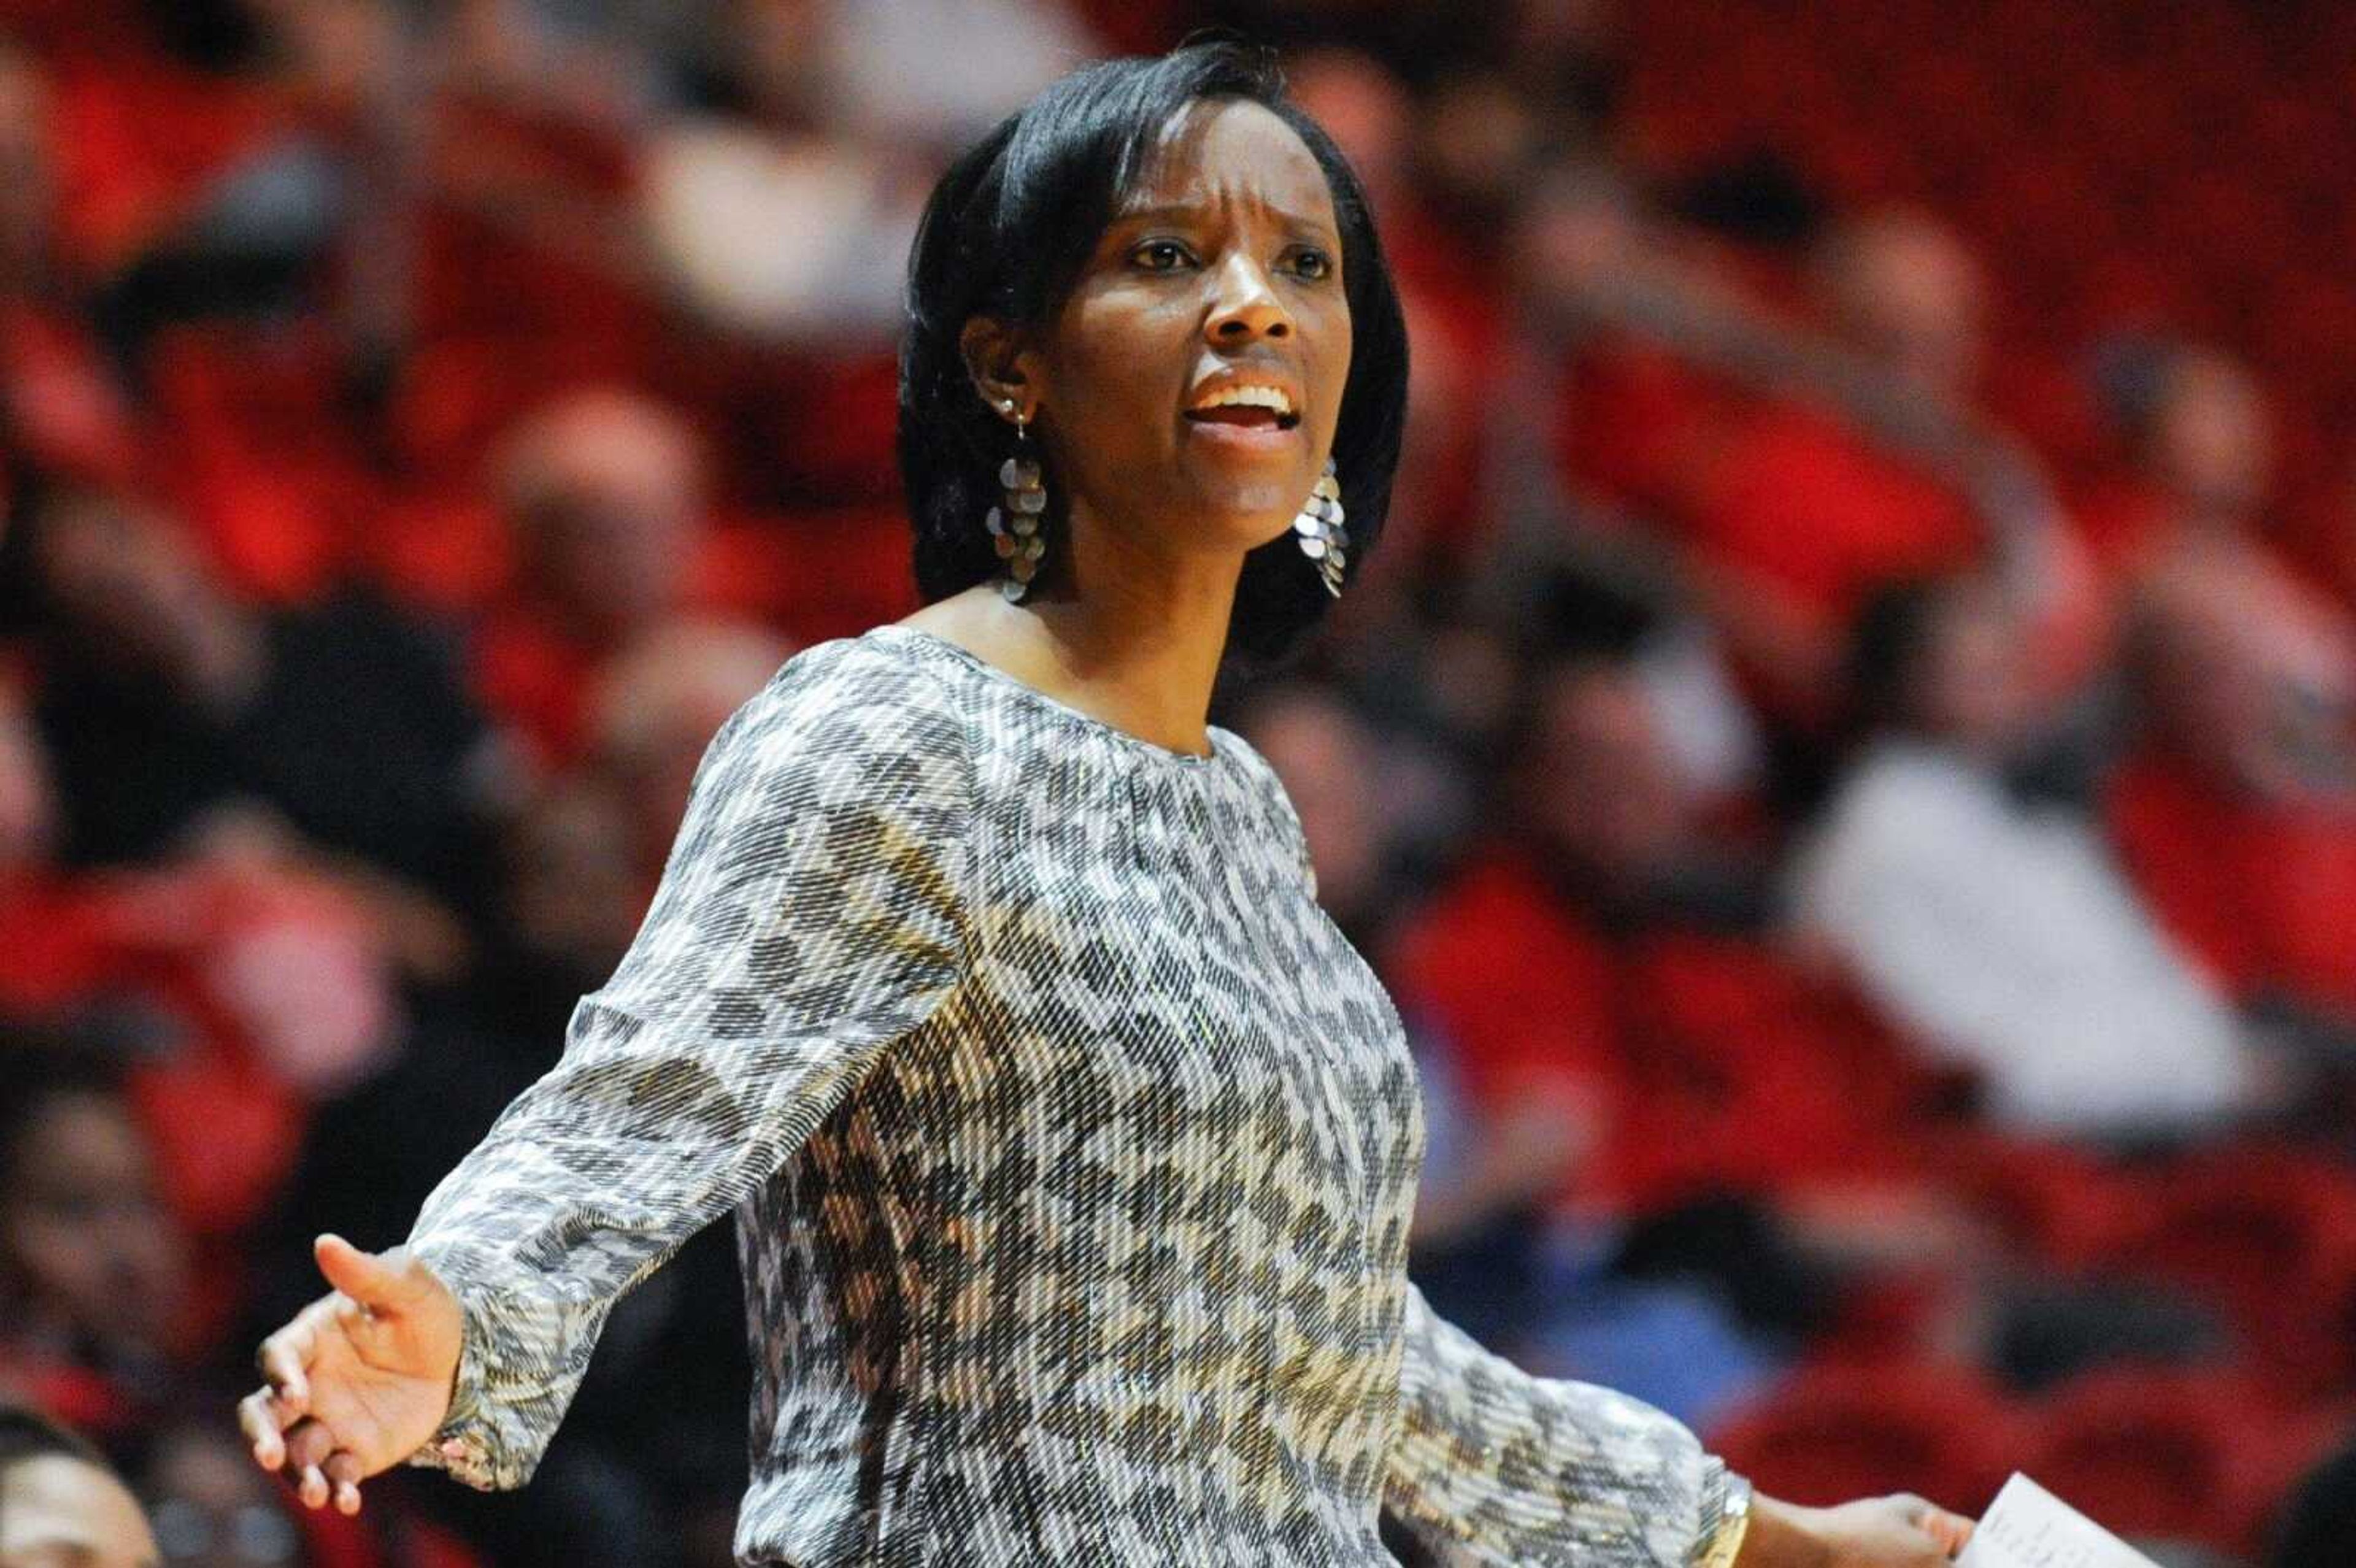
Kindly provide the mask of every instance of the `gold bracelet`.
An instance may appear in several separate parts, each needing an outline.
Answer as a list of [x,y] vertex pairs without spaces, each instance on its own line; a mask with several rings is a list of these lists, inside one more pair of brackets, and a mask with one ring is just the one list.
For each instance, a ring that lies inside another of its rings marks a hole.
[[1739,1476],[1730,1476],[1727,1493],[1709,1545],[1694,1568],[1732,1568],[1742,1544],[1751,1519],[1752,1490],[1750,1481]]

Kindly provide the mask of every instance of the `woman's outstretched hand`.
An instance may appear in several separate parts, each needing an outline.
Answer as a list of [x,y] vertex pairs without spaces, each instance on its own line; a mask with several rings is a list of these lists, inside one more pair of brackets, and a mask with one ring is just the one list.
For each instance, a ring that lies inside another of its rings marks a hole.
[[1959,1554],[1972,1533],[1973,1521],[1909,1494],[1855,1501],[1827,1509],[1803,1508],[1762,1497],[1757,1499],[1735,1568],[1939,1568]]
[[405,1459],[439,1429],[449,1409],[461,1346],[464,1314],[455,1297],[430,1270],[399,1248],[371,1255],[330,1234],[315,1243],[316,1264],[334,1291],[309,1305],[264,1341],[256,1359],[266,1385],[240,1402],[239,1416],[255,1459],[265,1470],[287,1474],[306,1506],[316,1509],[331,1501],[346,1515],[359,1511],[359,1482]]

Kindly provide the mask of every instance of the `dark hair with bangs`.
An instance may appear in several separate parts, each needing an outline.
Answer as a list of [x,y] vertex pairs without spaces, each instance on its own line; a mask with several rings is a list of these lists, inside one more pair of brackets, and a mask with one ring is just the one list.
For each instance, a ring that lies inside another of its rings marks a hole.
[[55,1419],[25,1404],[0,1401],[0,1476],[20,1464],[45,1457],[65,1457],[114,1474],[112,1467],[95,1445]]
[[[968,320],[984,315],[1014,325],[1041,325],[1061,307],[1111,219],[1119,193],[1143,173],[1166,131],[1191,104],[1206,100],[1247,101],[1267,107],[1299,134],[1324,172],[1336,214],[1354,347],[1332,451],[1345,505],[1354,572],[1378,539],[1388,505],[1407,404],[1408,353],[1404,319],[1362,187],[1329,135],[1287,98],[1273,53],[1229,41],[1191,43],[1164,56],[1106,61],[1063,77],[961,156],[934,188],[912,251],[907,293],[908,323],[900,359],[898,453],[915,538],[914,567],[921,597],[929,603],[994,577],[1001,567],[980,519],[998,497],[996,470],[1017,449],[1014,431],[986,404],[970,379],[959,340]],[[1228,673],[1249,677],[1282,663],[1323,616],[1330,597],[1289,534],[1246,557],[1225,656]],[[1064,525],[1066,498],[1050,472],[1048,528]]]

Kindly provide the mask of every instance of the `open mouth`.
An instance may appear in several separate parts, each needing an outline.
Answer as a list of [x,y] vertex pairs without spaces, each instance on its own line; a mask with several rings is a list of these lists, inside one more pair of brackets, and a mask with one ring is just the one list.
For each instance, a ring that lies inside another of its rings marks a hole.
[[1232,405],[1204,410],[1188,411],[1184,417],[1193,422],[1287,431],[1296,428],[1301,421],[1298,414],[1279,412],[1269,408],[1248,405]]
[[1185,411],[1185,418],[1197,424],[1215,424],[1261,431],[1290,431],[1299,426],[1300,415],[1293,394],[1281,385],[1249,379],[1227,380],[1209,388]]

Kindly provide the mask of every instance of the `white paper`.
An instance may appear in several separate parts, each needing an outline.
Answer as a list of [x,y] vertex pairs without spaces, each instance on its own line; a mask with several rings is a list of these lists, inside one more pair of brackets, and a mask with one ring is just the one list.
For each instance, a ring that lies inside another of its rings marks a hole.
[[2153,1562],[2021,1474],[2013,1474],[1982,1517],[1966,1549],[1957,1560],[1957,1568],[2157,1568]]

